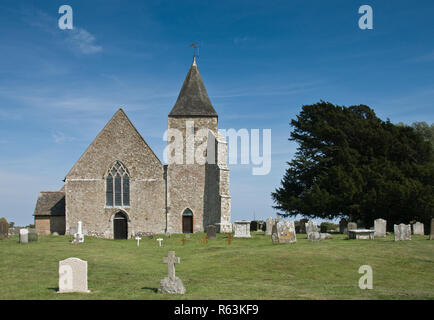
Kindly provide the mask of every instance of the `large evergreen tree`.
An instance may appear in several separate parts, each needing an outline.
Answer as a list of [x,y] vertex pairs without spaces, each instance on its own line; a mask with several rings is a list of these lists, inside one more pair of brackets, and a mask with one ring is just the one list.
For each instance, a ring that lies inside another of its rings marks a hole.
[[272,194],[276,209],[282,210],[284,216],[294,216],[300,214],[308,217],[326,218],[330,219],[346,215],[355,221],[360,219],[366,226],[371,226],[375,218],[386,218],[389,227],[396,223],[407,223],[413,219],[427,223],[434,213],[434,157],[430,142],[425,140],[423,136],[410,126],[400,126],[392,124],[389,120],[383,121],[376,116],[373,110],[364,105],[344,107],[322,102],[312,105],[304,105],[298,117],[290,122],[293,128],[289,139],[298,143],[298,148],[294,158],[288,163],[289,167],[284,176],[279,187]]

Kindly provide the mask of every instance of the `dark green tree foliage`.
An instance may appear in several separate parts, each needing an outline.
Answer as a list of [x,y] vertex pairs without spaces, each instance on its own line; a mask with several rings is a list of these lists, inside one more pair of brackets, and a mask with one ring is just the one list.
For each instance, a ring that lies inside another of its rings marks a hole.
[[430,143],[412,127],[394,125],[388,120],[384,122],[376,116],[373,110],[364,105],[344,107],[321,101],[316,104],[303,106],[301,113],[290,122],[293,128],[290,139],[298,143],[298,149],[281,182],[281,187],[271,194],[276,205],[273,207],[284,211],[284,216],[293,216],[300,214],[306,217],[330,219],[347,216],[353,221],[361,220],[366,226],[372,226],[375,218],[385,218],[388,222],[388,227],[393,227],[394,223],[407,223],[411,220],[417,220],[427,224],[434,211],[434,158]]

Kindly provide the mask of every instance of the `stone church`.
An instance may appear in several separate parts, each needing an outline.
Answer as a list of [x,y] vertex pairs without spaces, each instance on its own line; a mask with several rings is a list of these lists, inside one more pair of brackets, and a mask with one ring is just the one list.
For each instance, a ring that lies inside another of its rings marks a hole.
[[[174,161],[175,152],[167,152],[168,164],[164,165],[155,154],[122,109],[118,110],[85,151],[67,174],[64,180],[65,184],[60,191],[43,191],[39,193],[34,213],[35,227],[41,235],[56,232],[63,234],[71,234],[75,232],[78,221],[82,221],[84,233],[88,235],[106,238],[123,239],[149,234],[203,232],[208,225],[216,225],[218,232],[230,232],[231,199],[229,189],[229,171],[226,161],[227,145],[224,137],[220,136],[217,128],[218,116],[210,101],[194,58],[175,104],[168,116],[168,131],[177,129],[182,135],[181,155],[184,161]],[[192,145],[188,140],[188,133],[194,133],[204,129],[209,134],[200,141],[194,137],[193,146],[206,145],[206,162],[188,161],[188,152]]]

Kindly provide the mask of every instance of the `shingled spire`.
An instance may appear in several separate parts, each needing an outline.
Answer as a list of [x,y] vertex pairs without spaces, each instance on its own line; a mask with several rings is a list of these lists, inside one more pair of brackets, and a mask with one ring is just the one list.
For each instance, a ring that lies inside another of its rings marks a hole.
[[212,105],[200,74],[194,56],[193,62],[184,81],[184,82],[176,102],[169,115],[169,117],[195,116],[208,117],[216,117],[218,116]]

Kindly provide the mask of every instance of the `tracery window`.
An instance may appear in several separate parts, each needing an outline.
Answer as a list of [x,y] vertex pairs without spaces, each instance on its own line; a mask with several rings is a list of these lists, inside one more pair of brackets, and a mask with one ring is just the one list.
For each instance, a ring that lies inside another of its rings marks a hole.
[[128,207],[130,204],[130,177],[129,173],[127,169],[120,161],[116,161],[111,168],[107,171],[106,180],[106,206],[111,207]]

